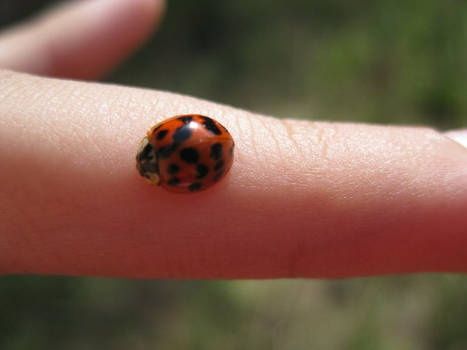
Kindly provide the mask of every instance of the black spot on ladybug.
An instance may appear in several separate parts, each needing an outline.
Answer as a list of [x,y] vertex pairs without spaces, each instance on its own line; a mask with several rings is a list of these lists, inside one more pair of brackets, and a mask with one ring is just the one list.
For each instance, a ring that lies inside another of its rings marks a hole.
[[210,157],[216,160],[221,158],[222,154],[222,144],[218,143],[216,143],[212,145],[210,149],[211,149]]
[[178,120],[180,120],[185,124],[189,124],[192,120],[193,122],[193,117],[189,116],[182,116],[184,117],[179,117]]
[[206,165],[202,164],[198,164],[196,170],[197,168],[197,173],[196,178],[200,179],[204,177],[208,174],[209,170],[209,169]]
[[177,143],[173,143],[168,145],[160,147],[157,152],[158,156],[162,158],[169,158],[172,153],[177,149],[178,145]]
[[163,125],[163,123],[159,124],[156,128],[155,127],[152,131],[153,134],[157,132],[156,131],[162,127]]
[[219,181],[222,177],[224,173],[224,169],[221,170],[217,173],[215,175],[213,179],[215,182]]
[[223,168],[224,164],[224,160],[222,159],[220,160],[215,164],[214,169],[216,171],[221,170],[219,169]]
[[199,153],[196,149],[192,147],[187,147],[189,148],[185,148],[180,151],[180,156],[182,160],[188,163],[197,163],[199,159]]
[[219,135],[222,133],[220,129],[218,128],[216,124],[212,119],[208,117],[202,116],[203,120],[204,120],[202,124],[204,125],[206,129],[213,133],[217,135]]
[[197,191],[201,189],[202,184],[198,182],[195,182],[193,183],[188,186],[188,190],[192,192],[193,192]]
[[168,185],[172,186],[176,186],[180,183],[180,179],[177,177],[173,177],[169,179],[167,183],[168,183]]
[[172,175],[176,174],[180,169],[178,165],[173,163],[171,165],[170,163],[167,169],[167,172]]
[[176,129],[176,130],[172,136],[173,141],[176,143],[181,143],[186,140],[189,139],[192,133],[192,129],[188,126],[190,125],[185,125],[181,127]]
[[157,140],[161,140],[167,135],[168,131],[169,130],[160,130],[157,134],[156,136]]

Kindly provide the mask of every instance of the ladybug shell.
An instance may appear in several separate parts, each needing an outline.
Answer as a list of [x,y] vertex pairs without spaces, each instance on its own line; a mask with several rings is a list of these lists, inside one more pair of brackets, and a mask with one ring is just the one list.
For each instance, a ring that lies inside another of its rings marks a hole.
[[148,147],[153,147],[152,152],[155,156],[157,164],[151,171],[158,172],[159,183],[163,188],[173,192],[193,192],[207,189],[224,177],[231,167],[233,159],[234,142],[228,130],[218,122],[208,117],[200,115],[180,115],[166,120],[156,125],[147,133]]

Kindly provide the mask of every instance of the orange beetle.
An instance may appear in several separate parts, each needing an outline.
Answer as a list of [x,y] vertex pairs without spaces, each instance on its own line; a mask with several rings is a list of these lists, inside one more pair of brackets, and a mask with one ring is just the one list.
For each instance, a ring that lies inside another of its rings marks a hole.
[[138,172],[153,185],[161,186],[165,189],[174,192],[194,192],[207,189],[224,177],[231,167],[233,160],[234,142],[228,130],[218,122],[206,116],[192,114],[175,116],[156,125],[149,130],[146,137],[142,139],[136,158]]

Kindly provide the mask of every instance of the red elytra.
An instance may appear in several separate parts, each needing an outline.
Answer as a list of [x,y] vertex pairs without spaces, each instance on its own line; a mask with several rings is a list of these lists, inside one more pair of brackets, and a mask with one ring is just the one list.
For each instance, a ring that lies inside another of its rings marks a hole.
[[210,117],[200,115],[191,114],[175,116],[155,125],[148,131],[147,135],[141,142],[136,159],[138,172],[152,184],[160,186],[172,192],[195,192],[207,189],[223,178],[230,169],[233,161],[234,143],[231,135],[225,127]]

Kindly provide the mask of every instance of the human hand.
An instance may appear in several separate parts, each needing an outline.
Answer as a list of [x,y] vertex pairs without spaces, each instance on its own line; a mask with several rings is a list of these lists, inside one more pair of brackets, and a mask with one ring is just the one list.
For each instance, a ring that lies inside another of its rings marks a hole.
[[[4,70],[0,75],[0,269],[4,273],[44,273],[51,274],[189,278],[331,277],[426,271],[467,271],[467,148],[430,128],[406,128],[275,119],[189,97],[164,92],[38,77]],[[161,16],[163,4],[156,0],[118,1],[101,0],[73,2],[39,20],[4,33],[0,38],[0,66],[33,74],[86,79],[99,77],[113,67],[144,39]],[[136,173],[134,159],[139,141],[148,128],[171,115],[197,113],[213,116],[229,129],[236,143],[235,161],[228,177],[207,192],[177,196],[149,186]],[[465,132],[453,137],[465,138]]]

